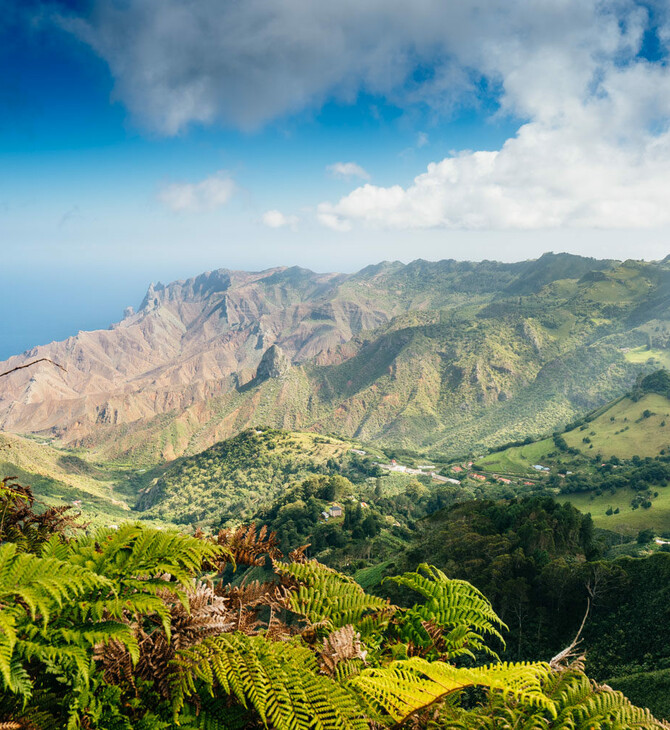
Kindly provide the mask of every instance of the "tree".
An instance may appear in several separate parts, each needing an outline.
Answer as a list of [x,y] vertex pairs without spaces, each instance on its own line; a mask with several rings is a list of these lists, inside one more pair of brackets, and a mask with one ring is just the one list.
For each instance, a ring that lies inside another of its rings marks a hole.
[[650,529],[639,530],[637,537],[637,543],[641,545],[646,544],[650,542],[654,539],[654,530]]

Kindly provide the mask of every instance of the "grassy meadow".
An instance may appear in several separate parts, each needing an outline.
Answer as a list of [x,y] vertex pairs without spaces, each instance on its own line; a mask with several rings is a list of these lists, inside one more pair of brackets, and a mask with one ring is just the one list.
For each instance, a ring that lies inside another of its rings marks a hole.
[[[629,536],[636,536],[639,530],[651,528],[658,534],[670,530],[670,487],[657,487],[659,496],[652,500],[652,507],[645,509],[641,507],[633,511],[630,504],[635,493],[628,489],[620,489],[613,495],[608,492],[598,496],[593,493],[586,493],[559,495],[556,501],[569,502],[582,512],[591,514],[596,527],[607,529]],[[619,514],[606,515],[608,508],[620,510]]]

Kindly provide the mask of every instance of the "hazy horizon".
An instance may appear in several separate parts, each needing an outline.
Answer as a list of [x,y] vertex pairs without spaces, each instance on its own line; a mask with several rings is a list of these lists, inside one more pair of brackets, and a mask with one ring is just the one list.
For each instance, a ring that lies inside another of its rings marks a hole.
[[[24,280],[22,292],[21,282],[13,282],[11,297],[6,300],[0,342],[0,361],[22,353],[34,347],[65,339],[82,331],[104,329],[122,319],[124,309],[130,305],[137,310],[150,284],[162,283],[166,285],[175,281],[186,280],[215,269],[230,269],[248,271],[261,271],[272,268],[298,266],[302,264],[277,264],[267,266],[216,266],[185,272],[176,268],[156,266],[156,272],[163,271],[162,275],[146,277],[143,269],[133,272],[132,276],[121,270],[111,277],[109,267],[102,270],[69,270],[54,278],[52,271],[35,272]],[[419,256],[405,259],[383,259],[372,261],[348,270],[337,268],[302,267],[320,273],[354,273],[367,266],[380,264],[385,261],[400,261],[405,265],[424,257]],[[537,258],[546,253],[566,253],[558,251],[544,251],[537,256],[507,260],[492,257],[487,260],[509,263]],[[483,261],[470,257],[445,257],[460,261]],[[44,307],[45,302],[58,302],[58,307]],[[596,256],[592,258],[620,258],[611,256]],[[435,262],[445,258],[423,259]],[[36,290],[40,295],[39,300],[34,297]]]
[[258,270],[279,265],[300,265],[315,270],[355,271],[375,261],[452,258],[514,260],[534,258],[549,250],[599,257],[661,259],[670,251],[670,10],[661,2],[573,0],[558,4],[488,0],[467,4],[385,2],[322,4],[164,0],[34,0],[6,4],[0,23],[0,242],[7,303],[0,329],[0,357],[88,328],[105,326],[139,298],[150,281],[182,278],[220,267]]

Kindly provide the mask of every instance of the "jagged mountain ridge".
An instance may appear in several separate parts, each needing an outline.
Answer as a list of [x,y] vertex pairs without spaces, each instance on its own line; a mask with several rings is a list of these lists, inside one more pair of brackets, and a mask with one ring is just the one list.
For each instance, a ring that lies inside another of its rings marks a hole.
[[[191,279],[151,287],[138,311],[105,331],[83,332],[65,341],[37,347],[4,363],[4,370],[47,356],[67,367],[67,374],[43,364],[0,380],[0,427],[6,431],[43,433],[71,445],[88,446],[111,458],[127,453],[151,461],[196,452],[253,424],[331,431],[360,438],[414,446],[434,445],[449,451],[515,435],[522,429],[544,432],[584,408],[593,407],[624,390],[640,368],[627,361],[620,348],[642,343],[647,319],[665,320],[670,268],[666,263],[615,262],[551,253],[535,261],[508,264],[493,262],[385,262],[353,274],[318,274],[294,266],[255,273],[218,270]],[[263,357],[274,346],[272,377],[256,377]]]

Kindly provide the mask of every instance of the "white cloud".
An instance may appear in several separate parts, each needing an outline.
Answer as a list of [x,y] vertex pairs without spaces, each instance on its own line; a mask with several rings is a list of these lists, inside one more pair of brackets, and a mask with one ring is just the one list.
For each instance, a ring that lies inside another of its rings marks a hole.
[[[523,100],[530,70],[535,77],[534,91],[547,102],[566,92],[578,77],[592,75],[592,57],[622,55],[639,41],[647,11],[632,0],[475,0],[465,3],[440,0],[340,0],[337,4],[290,0],[250,0],[244,3],[216,0],[92,0],[92,11],[80,16],[66,15],[59,23],[95,49],[108,62],[115,79],[115,93],[142,123],[165,134],[177,134],[190,124],[220,122],[247,129],[306,108],[317,108],[332,97],[350,103],[360,91],[382,95],[398,105],[419,104],[441,109],[478,99],[484,79],[492,86],[500,85],[506,108],[524,113],[529,110]],[[569,74],[546,75],[555,59],[562,61],[555,69]]]
[[319,221],[334,230],[350,230],[354,223],[383,228],[537,229],[562,227],[643,228],[670,224],[670,134],[664,134],[632,147],[619,147],[604,140],[595,143],[592,136],[572,127],[547,127],[539,122],[523,126],[517,136],[507,141],[500,151],[466,152],[432,164],[408,186],[379,187],[367,184],[354,190],[334,204],[324,202],[318,207]]
[[329,165],[326,169],[332,176],[343,179],[360,178],[366,180],[370,179],[369,173],[363,168],[355,162],[336,162],[336,163]]
[[[243,3],[217,0],[93,0],[93,11],[84,17],[62,19],[62,23],[108,61],[115,79],[115,93],[144,125],[165,134],[177,134],[193,123],[222,123],[248,129],[305,109],[317,108],[330,99],[353,103],[360,92],[384,96],[388,103],[448,113],[465,104],[480,111],[496,97],[499,112],[525,121],[516,134],[498,150],[461,152],[432,164],[409,185],[381,187],[366,183],[338,201],[321,203],[316,214],[324,225],[343,231],[359,224],[387,228],[464,228],[639,227],[670,224],[670,138],[670,64],[645,60],[639,54],[646,33],[655,32],[662,52],[670,51],[670,17],[666,2],[635,0],[474,0],[465,3],[440,0],[340,0],[337,4],[288,0],[249,0]],[[172,206],[190,209],[193,192],[176,188],[171,193]],[[649,8],[653,6],[656,28],[651,28]]]
[[421,148],[425,146],[429,143],[429,138],[427,133],[423,132],[419,132],[417,135],[416,147]]
[[280,211],[275,209],[267,211],[263,214],[262,219],[263,223],[268,227],[277,229],[278,228],[288,227],[292,230],[296,230],[300,219],[294,215],[285,215]]
[[214,210],[226,204],[235,191],[236,187],[234,182],[227,173],[222,171],[197,183],[173,183],[166,186],[158,193],[159,200],[174,212],[200,212]]
[[[451,229],[646,228],[670,225],[670,70],[666,64],[653,63],[637,57],[647,19],[646,12],[633,4],[603,5],[606,12],[598,16],[598,23],[587,23],[589,2],[579,8],[574,8],[583,25],[572,24],[568,17],[556,17],[556,40],[552,40],[538,28],[523,38],[518,33],[500,37],[489,49],[489,58],[479,66],[496,71],[503,90],[501,105],[530,120],[497,151],[464,151],[429,165],[410,185],[381,187],[365,184],[334,203],[325,201],[318,208],[318,219],[334,230],[350,230],[355,224],[388,229],[446,228]],[[625,11],[626,22],[615,25],[616,9]],[[539,20],[540,13],[528,17],[531,26]]]

